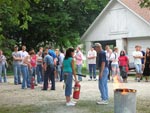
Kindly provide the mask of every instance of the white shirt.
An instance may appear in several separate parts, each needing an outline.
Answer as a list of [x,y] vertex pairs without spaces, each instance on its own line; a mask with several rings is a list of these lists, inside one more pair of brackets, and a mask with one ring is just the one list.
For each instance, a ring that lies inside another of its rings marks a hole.
[[6,61],[6,57],[3,55],[1,55],[0,58],[0,65],[5,65]]
[[88,59],[88,64],[96,64],[96,60],[97,54],[95,50],[91,51],[92,50],[89,50],[87,56],[88,57],[95,57],[91,59]]
[[114,52],[113,52],[110,57],[110,60],[113,62],[110,64],[118,64],[118,57],[119,57],[118,53]]
[[25,57],[28,56],[28,52],[24,51],[20,50],[22,51],[19,51],[19,52],[21,56],[22,60],[21,64],[22,64]]
[[[143,56],[141,51],[134,51],[132,55],[134,56],[132,57],[136,56],[138,56],[142,57]],[[134,63],[137,64],[142,64],[141,58],[134,58]]]

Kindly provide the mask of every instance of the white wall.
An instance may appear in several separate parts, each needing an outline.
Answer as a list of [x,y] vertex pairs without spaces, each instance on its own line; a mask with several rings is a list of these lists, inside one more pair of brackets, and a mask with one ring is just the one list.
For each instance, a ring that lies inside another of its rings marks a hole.
[[103,14],[91,29],[88,33],[84,40],[87,41],[93,41],[110,40],[119,39],[129,37],[139,37],[150,36],[150,26],[148,25],[135,15],[131,12],[125,7],[116,1],[115,0]]

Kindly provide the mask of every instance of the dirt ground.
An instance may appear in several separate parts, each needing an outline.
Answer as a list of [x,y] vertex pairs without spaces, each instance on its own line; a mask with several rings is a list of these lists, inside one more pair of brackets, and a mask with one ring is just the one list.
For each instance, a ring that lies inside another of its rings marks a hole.
[[[22,107],[25,109],[25,107],[29,109],[23,110],[25,111],[24,112],[25,113],[69,113],[68,109],[65,105],[65,100],[63,87],[63,83],[61,82],[56,82],[56,90],[54,91],[49,90],[47,91],[41,91],[42,85],[40,85],[36,86],[34,90],[30,89],[21,90],[21,85],[13,85],[13,78],[9,78],[8,83],[1,83],[0,86],[0,113],[6,113],[6,111],[9,113],[21,113],[19,110],[14,111],[16,110],[13,109],[18,109],[17,105],[18,106],[22,109]],[[96,100],[100,99],[100,94],[98,88],[98,81],[90,81],[86,80],[89,78],[84,78],[82,82],[80,83],[81,85],[81,91],[80,98],[78,101],[79,104],[73,108],[69,108],[69,112],[71,109],[72,113],[98,113],[100,108],[98,106],[100,105],[96,105]],[[136,95],[137,99],[137,113],[149,113],[150,109],[149,107],[150,105],[150,95],[149,91],[150,87],[150,82],[146,82],[142,81],[138,83],[134,81],[134,78],[129,78],[128,83],[125,83],[121,85],[121,87],[133,89],[136,89],[137,91]],[[110,101],[108,105],[106,105],[106,108],[102,106],[103,111],[99,112],[102,113],[113,113],[114,105],[114,100],[113,102],[114,96],[114,87],[116,87],[113,82],[108,82],[109,91],[109,95]],[[140,108],[142,103],[143,105],[144,108]],[[91,111],[90,111],[94,105],[94,108],[92,112]],[[6,108],[3,111],[2,108]],[[90,108],[88,110],[87,106],[88,107]],[[145,110],[144,111],[144,112],[141,111]],[[34,109],[35,106],[35,111]]]

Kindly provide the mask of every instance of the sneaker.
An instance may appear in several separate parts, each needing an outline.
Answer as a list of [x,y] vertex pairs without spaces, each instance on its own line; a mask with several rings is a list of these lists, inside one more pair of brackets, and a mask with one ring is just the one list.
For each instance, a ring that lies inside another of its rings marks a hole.
[[78,102],[74,101],[70,101],[75,104]]
[[97,81],[96,77],[95,79],[94,77],[94,81]]
[[92,81],[91,77],[89,80],[88,78],[88,81]]
[[140,82],[140,78],[137,78],[137,82]]
[[100,105],[107,105],[108,103],[108,101],[107,100],[103,100],[101,101],[97,101],[97,104]]
[[75,106],[75,104],[74,103],[70,101],[71,102],[67,102],[66,105],[67,106]]

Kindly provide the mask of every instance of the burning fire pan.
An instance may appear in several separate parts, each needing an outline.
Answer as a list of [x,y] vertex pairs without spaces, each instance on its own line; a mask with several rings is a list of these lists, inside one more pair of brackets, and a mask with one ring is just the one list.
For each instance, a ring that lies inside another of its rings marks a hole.
[[114,92],[114,113],[136,113],[136,93],[137,91],[133,89],[115,89]]

